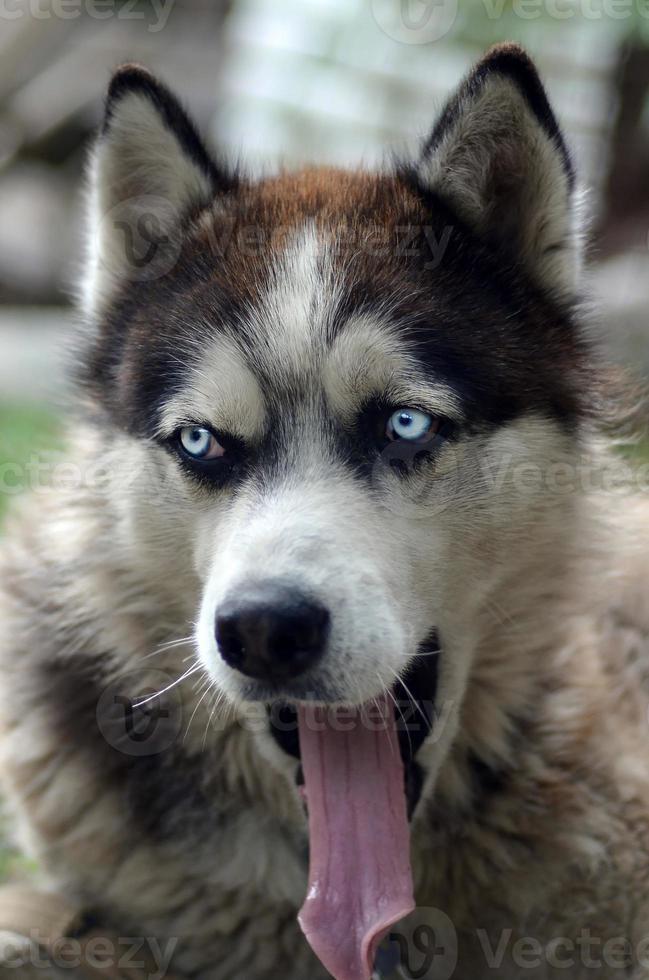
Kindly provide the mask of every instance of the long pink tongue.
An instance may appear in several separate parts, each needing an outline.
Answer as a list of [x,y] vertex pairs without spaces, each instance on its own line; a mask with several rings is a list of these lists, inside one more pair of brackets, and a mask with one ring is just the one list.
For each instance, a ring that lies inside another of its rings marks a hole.
[[371,707],[336,709],[302,706],[299,710],[299,736],[309,818],[310,866],[308,894],[299,916],[300,925],[315,954],[336,980],[370,980],[377,947],[392,925],[413,910],[414,904],[403,768],[392,709],[385,697]]

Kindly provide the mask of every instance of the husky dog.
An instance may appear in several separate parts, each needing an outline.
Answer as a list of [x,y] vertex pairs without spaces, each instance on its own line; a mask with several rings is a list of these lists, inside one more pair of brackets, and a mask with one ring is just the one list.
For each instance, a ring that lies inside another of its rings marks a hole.
[[[505,44],[490,51],[454,93],[419,154],[378,173],[313,168],[252,182],[213,160],[176,98],[144,69],[125,65],[112,78],[90,172],[90,249],[82,299],[85,328],[78,378],[82,407],[70,429],[67,475],[22,505],[4,539],[0,607],[2,787],[22,843],[58,894],[80,905],[101,927],[174,945],[171,969],[179,976],[235,980],[367,980],[376,954],[377,976],[478,977],[649,977],[649,613],[645,602],[647,509],[630,487],[621,508],[602,432],[607,410],[605,374],[582,326],[578,202],[571,158],[534,66],[520,48]],[[358,721],[366,705],[379,711],[382,726]],[[414,906],[416,910],[376,948],[389,925]]]

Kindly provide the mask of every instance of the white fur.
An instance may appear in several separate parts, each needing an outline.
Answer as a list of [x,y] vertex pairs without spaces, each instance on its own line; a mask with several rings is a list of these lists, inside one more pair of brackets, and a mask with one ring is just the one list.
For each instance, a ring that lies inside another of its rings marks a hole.
[[[214,429],[228,432],[250,443],[256,442],[263,433],[266,421],[265,399],[258,380],[246,362],[243,353],[234,339],[226,334],[219,334],[210,341],[200,343],[197,360],[198,364],[191,373],[191,383],[164,405],[160,428],[161,434],[169,436],[182,425],[198,421],[209,423]],[[209,324],[205,324],[205,333],[209,335]]]

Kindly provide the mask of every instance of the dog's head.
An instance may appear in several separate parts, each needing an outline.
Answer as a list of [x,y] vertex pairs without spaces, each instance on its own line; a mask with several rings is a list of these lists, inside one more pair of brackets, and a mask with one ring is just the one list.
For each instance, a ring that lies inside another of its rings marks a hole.
[[194,606],[199,654],[218,687],[233,701],[311,700],[361,704],[413,677],[413,663],[440,646],[438,696],[459,706],[476,644],[476,623],[500,582],[513,581],[532,550],[569,531],[564,505],[532,471],[571,452],[579,431],[588,356],[573,317],[579,259],[570,159],[536,71],[524,53],[512,46],[495,49],[477,66],[450,101],[417,158],[375,174],[313,169],[252,182],[214,163],[177,100],[144,70],[126,66],[113,78],[92,169],[92,236],[84,306],[95,324],[86,381],[119,432],[112,451],[130,485],[122,504],[137,552],[152,578],[168,577]]

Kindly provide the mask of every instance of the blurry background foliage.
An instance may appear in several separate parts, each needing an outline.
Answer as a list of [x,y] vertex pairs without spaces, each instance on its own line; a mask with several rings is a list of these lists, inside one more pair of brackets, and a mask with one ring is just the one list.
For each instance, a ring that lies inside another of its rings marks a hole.
[[[649,373],[648,313],[649,298],[649,0],[147,0],[0,0],[0,468],[56,443],[58,407],[66,402],[65,354],[74,325],[70,296],[82,253],[82,172],[92,134],[100,119],[102,97],[112,67],[128,59],[144,63],[166,80],[190,107],[212,147],[251,170],[313,160],[349,165],[380,162],[391,150],[405,150],[425,134],[450,89],[490,43],[510,39],[521,41],[537,60],[575,155],[591,211],[591,281],[599,311],[598,326],[614,360],[645,376]],[[0,492],[0,515],[7,501]]]

